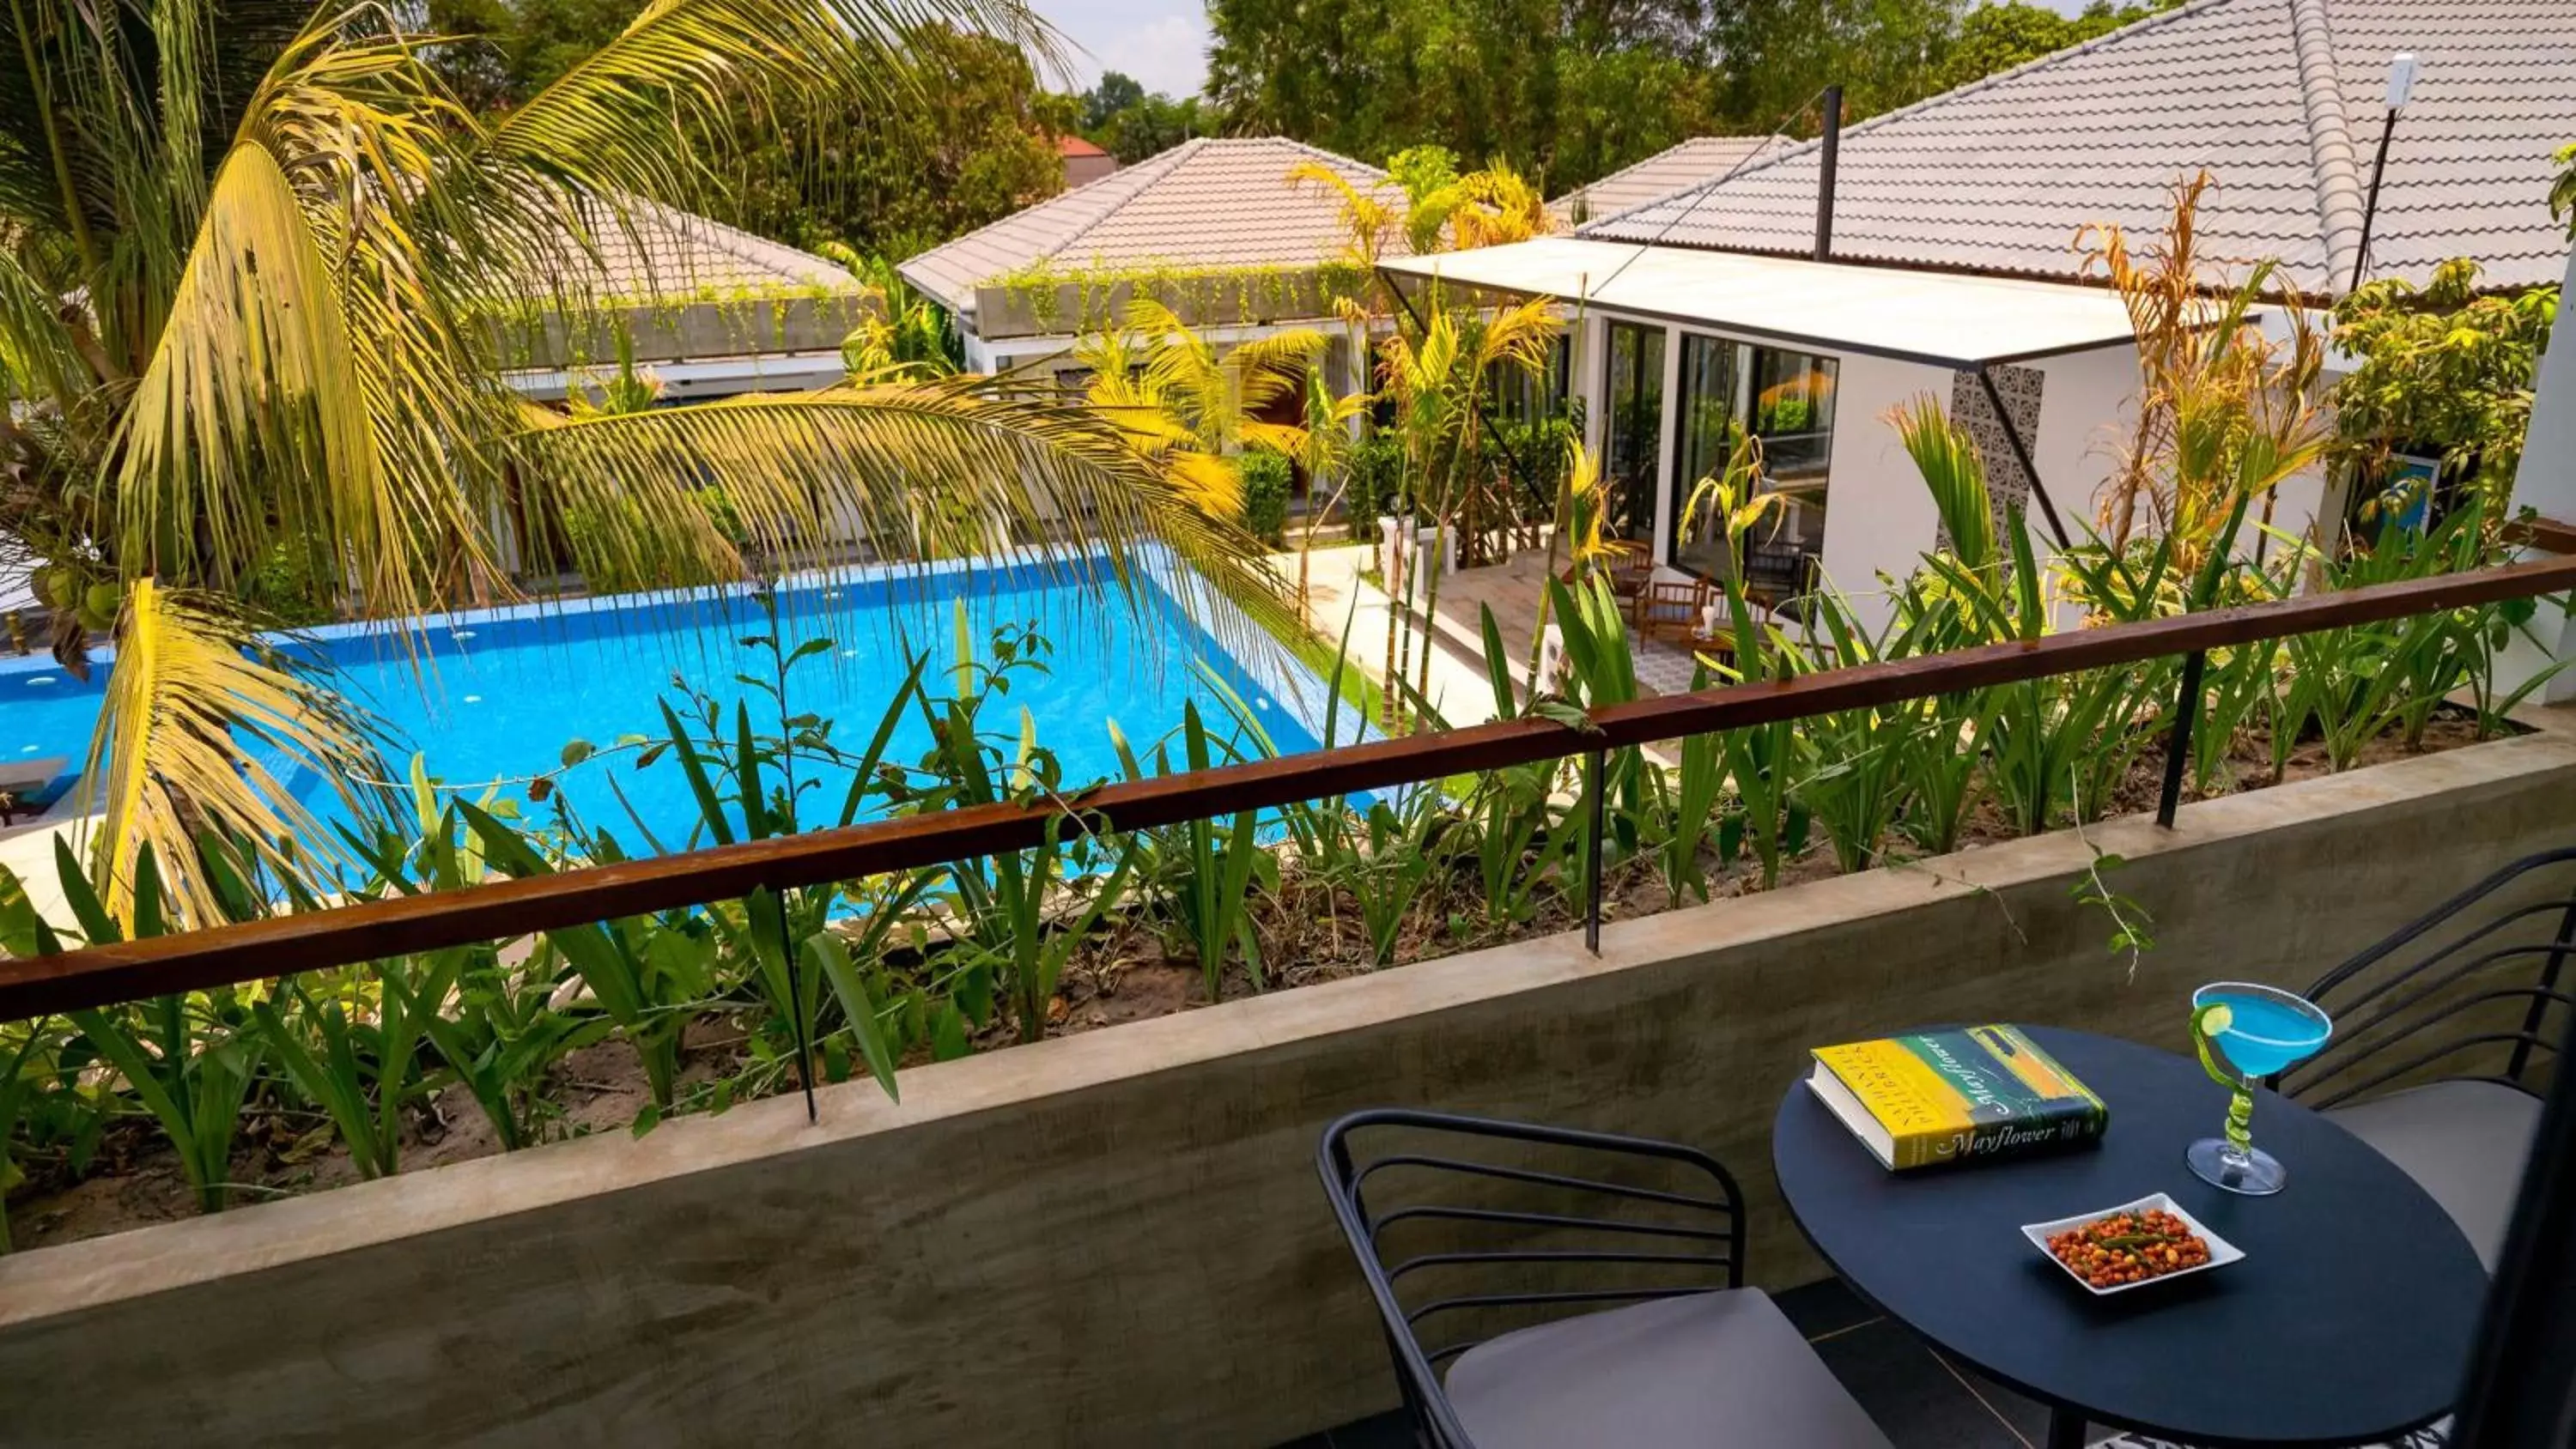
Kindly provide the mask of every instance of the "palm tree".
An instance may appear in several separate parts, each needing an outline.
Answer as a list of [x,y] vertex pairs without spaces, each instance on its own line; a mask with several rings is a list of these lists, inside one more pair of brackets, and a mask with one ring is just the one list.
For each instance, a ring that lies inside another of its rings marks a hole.
[[1314,530],[1319,519],[1338,507],[1349,480],[1349,466],[1356,447],[1354,424],[1366,415],[1370,397],[1367,393],[1337,394],[1324,366],[1310,365],[1304,376],[1301,445],[1293,456],[1307,474],[1310,504],[1299,543],[1297,597],[1301,611],[1308,597],[1309,557]]
[[1264,420],[1259,414],[1287,396],[1325,348],[1325,337],[1311,329],[1287,329],[1221,350],[1157,299],[1139,298],[1131,302],[1125,324],[1080,340],[1073,355],[1092,374],[1086,397],[1098,414],[1113,421],[1139,452],[1157,461],[1202,513],[1222,519],[1239,519],[1243,507],[1236,457],[1247,446],[1264,447],[1295,458],[1309,445],[1306,427]]
[[[1384,345],[1381,367],[1385,390],[1397,407],[1396,429],[1404,444],[1407,472],[1416,480],[1415,497],[1430,504],[1435,534],[1475,524],[1475,514],[1459,508],[1484,490],[1476,471],[1485,466],[1483,422],[1492,383],[1506,368],[1533,377],[1543,374],[1559,323],[1548,300],[1540,297],[1485,313],[1451,305],[1435,289],[1425,294],[1422,326],[1392,335]],[[1434,546],[1421,608],[1427,624],[1437,606],[1443,550]],[[1425,645],[1416,696],[1428,699],[1431,652]],[[1410,662],[1391,639],[1390,651],[1399,677]]]
[[[776,557],[856,518],[881,538],[911,537],[919,519],[1008,518],[1026,547],[1048,519],[1075,520],[1112,545],[1160,539],[1236,599],[1258,598],[1249,542],[1087,410],[989,380],[867,380],[805,393],[571,418],[530,408],[503,381],[505,341],[515,330],[606,315],[601,241],[631,226],[639,197],[684,204],[746,115],[791,119],[830,104],[894,111],[915,96],[910,37],[940,21],[1052,52],[1053,37],[1019,0],[655,0],[620,35],[521,106],[495,117],[468,112],[424,57],[452,39],[411,33],[403,5],[258,0],[11,0],[0,58],[0,503],[39,563],[59,658],[85,668],[88,630],[113,624],[119,663],[85,778],[107,817],[90,842],[114,910],[129,909],[135,860],[150,846],[167,874],[210,836],[240,839],[245,865],[310,876],[324,839],[259,766],[250,746],[266,738],[348,780],[365,731],[322,687],[243,652],[264,614],[250,586],[281,554],[300,563],[299,604],[390,619],[469,600],[513,597],[511,516],[606,519],[598,546],[629,576],[665,584],[743,576],[743,553],[709,515],[703,486],[720,487],[758,555]],[[183,920],[212,917],[208,885],[174,882]]]

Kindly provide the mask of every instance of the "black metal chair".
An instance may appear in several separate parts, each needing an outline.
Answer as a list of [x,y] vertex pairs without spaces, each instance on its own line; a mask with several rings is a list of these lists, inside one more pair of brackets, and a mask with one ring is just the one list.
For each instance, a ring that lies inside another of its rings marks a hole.
[[2334,1118],[2403,1168],[2449,1212],[2492,1272],[2495,1266],[2539,1118],[2543,1091],[2562,1051],[2572,1004],[2566,972],[2576,956],[2576,847],[2529,857],[2506,866],[2321,978],[2307,995],[2336,1018],[2335,1037],[2325,1051],[2281,1075],[2279,1089]]
[[[1738,1188],[1720,1163],[1688,1147],[1643,1139],[1427,1112],[1387,1109],[1357,1112],[1328,1127],[1319,1148],[1319,1172],[1377,1306],[1416,1438],[1433,1449],[1559,1449],[1586,1444],[1641,1449],[1886,1449],[1889,1443],[1765,1293],[1742,1287],[1745,1232]],[[1358,1138],[1386,1150],[1363,1156]]]

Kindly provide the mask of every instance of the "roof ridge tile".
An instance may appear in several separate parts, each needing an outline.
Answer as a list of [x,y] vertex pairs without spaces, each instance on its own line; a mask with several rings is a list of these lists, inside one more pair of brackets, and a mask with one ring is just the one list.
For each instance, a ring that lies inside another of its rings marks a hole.
[[2351,277],[2359,254],[2365,209],[2350,122],[2345,109],[2326,0],[2288,0],[2301,99],[2308,123],[2320,235],[2328,256],[2328,287]]

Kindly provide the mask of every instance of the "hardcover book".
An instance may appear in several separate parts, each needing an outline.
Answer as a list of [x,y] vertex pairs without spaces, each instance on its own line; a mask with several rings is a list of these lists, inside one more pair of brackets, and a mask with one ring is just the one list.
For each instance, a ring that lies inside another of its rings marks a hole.
[[2107,1111],[2101,1099],[2015,1026],[1999,1024],[1912,1034],[1815,1050],[1809,1088],[1882,1163],[1894,1171],[1997,1158],[2097,1140],[2107,1129]]

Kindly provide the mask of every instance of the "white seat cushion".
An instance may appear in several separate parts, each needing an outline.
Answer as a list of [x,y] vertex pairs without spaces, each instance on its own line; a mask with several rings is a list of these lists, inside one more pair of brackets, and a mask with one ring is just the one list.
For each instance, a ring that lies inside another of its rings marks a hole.
[[2423,1187],[2452,1217],[2492,1275],[2496,1267],[2538,1123],[2542,1101],[2515,1088],[2491,1082],[2455,1081],[2429,1084],[2327,1111],[2323,1114],[2374,1147]]
[[1462,1354],[1447,1374],[1446,1393],[1478,1449],[1563,1449],[1590,1445],[1651,1449],[1892,1449],[1889,1442],[1766,1295],[1757,1290],[1733,1290],[1665,1299],[1570,1318],[1502,1335]]

